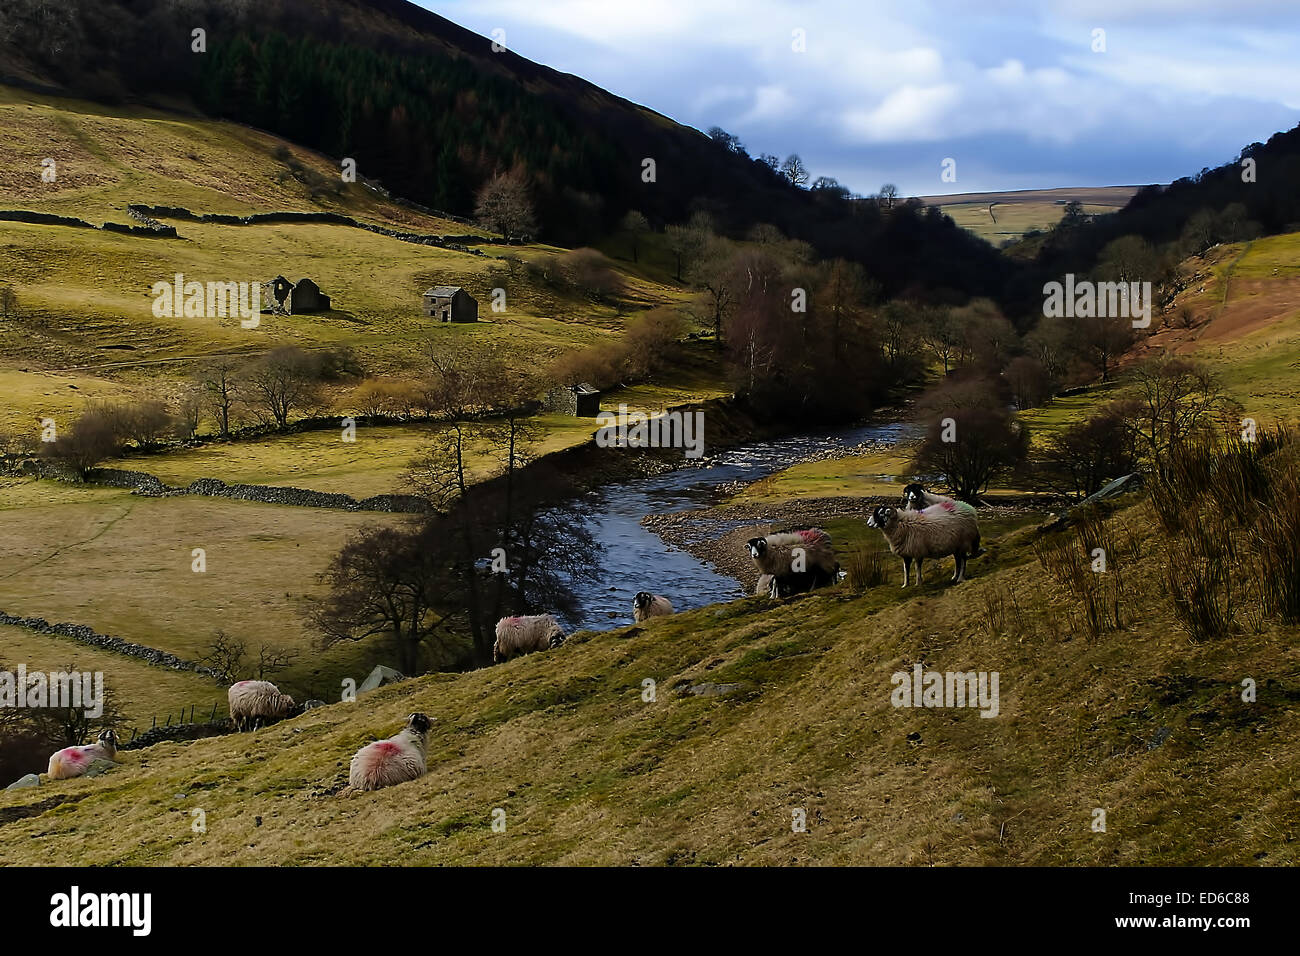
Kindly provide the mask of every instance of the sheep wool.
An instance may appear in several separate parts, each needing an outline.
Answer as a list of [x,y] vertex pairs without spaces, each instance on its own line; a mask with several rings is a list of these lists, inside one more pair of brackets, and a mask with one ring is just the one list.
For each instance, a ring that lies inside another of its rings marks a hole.
[[892,551],[903,559],[904,569],[903,587],[908,587],[911,563],[917,560],[917,586],[921,584],[923,560],[951,555],[955,558],[954,584],[964,579],[967,558],[982,553],[977,519],[973,510],[960,509],[955,502],[943,502],[920,511],[900,510],[887,506],[878,507],[868,518],[867,524],[882,531]]
[[422,712],[408,715],[405,727],[391,738],[371,743],[361,748],[352,759],[349,771],[349,785],[356,790],[374,790],[416,779],[426,773],[427,736],[432,720]]
[[235,683],[228,689],[228,698],[230,717],[236,729],[241,730],[250,723],[278,720],[291,715],[296,705],[292,697],[281,693],[275,685],[267,681],[248,680]]
[[775,597],[774,583],[775,579],[773,575],[764,573],[759,575],[754,592],[755,596],[768,596]]
[[634,596],[633,607],[634,622],[640,623],[651,617],[672,615],[674,611],[673,605],[666,598],[643,591]]
[[52,780],[75,778],[84,774],[94,760],[101,759],[116,762],[116,734],[109,728],[99,734],[95,744],[69,747],[58,751],[50,757],[47,770],[48,777]]
[[909,510],[920,511],[934,505],[947,503],[954,505],[956,509],[974,515],[976,510],[969,503],[927,491],[920,483],[912,483],[905,486],[903,490],[903,506]]
[[830,535],[821,529],[813,528],[796,531],[769,534],[761,538],[752,538],[747,543],[751,557],[761,573],[756,593],[779,597],[836,583],[839,564],[835,561]]
[[558,620],[552,614],[501,618],[496,627],[496,638],[493,649],[494,664],[508,661],[513,657],[557,647],[566,639]]

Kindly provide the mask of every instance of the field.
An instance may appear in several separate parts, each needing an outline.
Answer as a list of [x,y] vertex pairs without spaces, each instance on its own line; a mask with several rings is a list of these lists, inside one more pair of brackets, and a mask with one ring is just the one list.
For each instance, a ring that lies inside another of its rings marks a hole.
[[1124,206],[1137,190],[1137,186],[1092,187],[957,194],[920,197],[927,205],[936,205],[958,225],[997,246],[1007,240],[1017,239],[1030,230],[1047,231],[1063,217],[1065,204],[1072,201],[1080,202],[1087,215],[1102,215],[1113,212]]

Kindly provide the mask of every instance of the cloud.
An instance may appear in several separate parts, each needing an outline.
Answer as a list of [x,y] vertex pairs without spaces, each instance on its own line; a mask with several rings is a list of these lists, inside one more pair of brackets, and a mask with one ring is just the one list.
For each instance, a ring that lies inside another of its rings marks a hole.
[[[1232,158],[1240,147],[1300,121],[1300,21],[1286,15],[1292,0],[1067,0],[1048,6],[1033,0],[983,0],[978,6],[949,0],[916,0],[906,5],[879,0],[661,0],[649,5],[598,0],[448,0],[437,12],[481,33],[504,26],[511,50],[593,82],[699,129],[720,125],[744,141],[752,152],[800,153],[815,175],[833,176],[859,192],[873,191],[886,179],[908,191],[935,192],[939,159],[954,155],[978,182],[962,181],[961,190],[1168,180]],[[1106,52],[1093,53],[1093,29],[1106,30]],[[804,31],[804,52],[791,45],[795,29]]]

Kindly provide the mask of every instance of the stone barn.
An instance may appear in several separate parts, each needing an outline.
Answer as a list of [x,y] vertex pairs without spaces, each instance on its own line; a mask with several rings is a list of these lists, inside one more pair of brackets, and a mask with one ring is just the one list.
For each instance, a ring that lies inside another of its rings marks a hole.
[[586,382],[575,385],[557,385],[548,390],[543,400],[543,407],[548,410],[578,417],[596,417],[599,412],[599,391]]
[[325,311],[331,308],[330,297],[324,294],[313,280],[305,278],[294,284],[281,275],[264,283],[262,287],[262,299],[264,307],[269,311],[290,314],[296,314]]
[[427,290],[423,295],[423,314],[443,322],[476,322],[478,302],[461,287],[439,286]]

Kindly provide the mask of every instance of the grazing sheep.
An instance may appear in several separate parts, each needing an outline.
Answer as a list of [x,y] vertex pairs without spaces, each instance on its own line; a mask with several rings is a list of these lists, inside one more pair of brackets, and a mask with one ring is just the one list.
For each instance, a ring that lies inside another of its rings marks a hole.
[[839,566],[834,557],[830,536],[824,530],[813,528],[790,532],[782,532],[750,539],[747,544],[751,556],[761,575],[771,577],[767,592],[776,598],[836,583]]
[[235,683],[228,689],[229,714],[236,730],[243,730],[250,722],[255,725],[262,720],[273,721],[287,717],[294,713],[297,706],[291,696],[282,694],[276,686],[268,681],[246,680]]
[[52,780],[75,778],[84,774],[94,760],[101,759],[116,762],[116,738],[113,730],[107,729],[100,732],[95,743],[89,745],[68,747],[58,751],[50,757],[47,770],[48,777]]
[[673,605],[664,597],[642,591],[635,595],[633,603],[634,611],[633,615],[635,623],[640,623],[651,617],[672,615],[674,611]]
[[550,614],[501,618],[496,627],[496,639],[493,649],[493,663],[501,663],[517,656],[556,647],[563,643],[566,637],[556,618]]
[[405,727],[393,737],[366,745],[357,752],[350,763],[349,785],[356,790],[374,790],[415,779],[425,774],[427,737],[431,724],[430,718],[422,713],[413,713],[408,716]]
[[955,562],[954,583],[964,579],[967,557],[980,554],[978,522],[972,508],[969,513],[950,502],[935,505],[921,511],[900,510],[889,506],[878,506],[867,519],[867,525],[883,531],[892,552],[902,557],[904,566],[903,587],[907,587],[912,559],[917,560],[917,587],[922,583],[922,566],[925,559],[953,555]]

